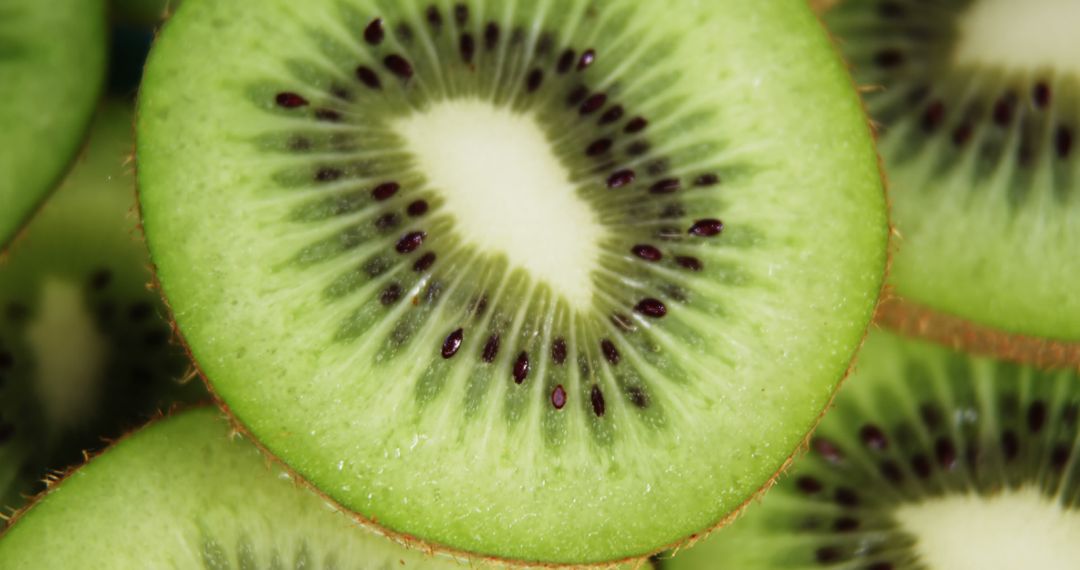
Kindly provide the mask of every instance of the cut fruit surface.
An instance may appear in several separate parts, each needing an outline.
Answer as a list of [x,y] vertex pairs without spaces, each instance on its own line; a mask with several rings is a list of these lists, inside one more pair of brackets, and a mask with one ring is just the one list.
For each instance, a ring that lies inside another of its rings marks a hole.
[[1007,333],[1074,342],[1080,341],[1080,298],[1074,285],[1080,278],[1080,266],[1074,259],[1075,244],[1080,242],[1080,154],[1075,143],[1080,127],[1080,39],[1074,28],[1080,5],[1070,0],[965,0],[927,4],[913,1],[847,0],[825,14],[830,29],[838,38],[862,85],[883,87],[866,95],[870,115],[882,125],[880,147],[893,191],[893,221],[900,236],[890,278],[900,298]]
[[1080,524],[1080,375],[1074,371],[1038,372],[1031,368],[961,354],[930,344],[877,332],[868,337],[856,369],[839,394],[835,409],[824,418],[808,452],[785,479],[739,520],[695,546],[660,563],[670,570],[741,568],[752,570],[837,567],[879,570],[1010,570],[1021,568],[1064,570],[1077,567]]
[[348,570],[402,568],[441,570],[469,567],[463,563],[410,549],[361,527],[327,505],[321,498],[304,490],[279,469],[270,466],[252,443],[231,436],[231,428],[215,408],[187,412],[158,422],[124,439],[55,486],[0,536],[0,567],[11,570],[63,568],[247,570]]
[[577,563],[643,556],[717,523],[754,495],[778,471],[820,416],[862,337],[882,281],[887,234],[882,186],[868,126],[845,70],[805,3],[574,1],[481,3],[332,1],[189,1],[177,10],[151,55],[140,103],[137,161],[145,228],[164,291],[193,354],[218,395],[259,442],[334,500],[387,528],[444,548],[515,560]]
[[48,193],[61,179],[66,168],[77,152],[90,121],[104,82],[106,45],[105,0],[59,0],[55,2],[41,2],[34,0],[7,0],[0,8],[0,85],[4,85],[4,103],[0,108],[0,194],[0,250],[5,249],[16,232]]
[[177,383],[190,367],[182,348],[170,342],[171,331],[158,295],[146,288],[151,278],[146,248],[138,238],[136,226],[134,176],[129,158],[132,148],[132,110],[130,104],[110,100],[97,117],[86,152],[46,206],[37,215],[0,265],[0,513],[21,504],[23,496],[36,493],[49,468],[59,470],[83,460],[82,451],[102,447],[102,438],[115,438],[176,401],[209,397],[199,382]]

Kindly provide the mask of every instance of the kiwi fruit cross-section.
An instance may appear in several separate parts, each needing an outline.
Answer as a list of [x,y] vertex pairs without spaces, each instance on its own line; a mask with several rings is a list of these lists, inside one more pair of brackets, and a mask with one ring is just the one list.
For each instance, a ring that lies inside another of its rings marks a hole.
[[0,263],[0,509],[16,508],[24,495],[35,493],[47,469],[60,469],[83,461],[82,450],[101,448],[103,437],[115,438],[178,400],[202,399],[207,396],[200,382],[178,383],[191,367],[182,348],[175,344],[159,297],[146,286],[151,281],[147,252],[136,231],[134,176],[131,163],[133,113],[129,102],[109,101],[97,117],[85,155],[53,197],[27,227],[26,235],[12,246],[11,255]]
[[835,409],[825,417],[807,453],[784,479],[741,519],[704,540],[701,544],[661,561],[668,570],[734,568],[750,570],[833,568],[868,570],[1011,570],[1022,568],[1061,570],[1076,568],[1080,555],[1080,456],[1080,375],[1076,371],[1042,372],[1026,366],[957,353],[934,344],[875,331],[868,337],[855,371],[840,392]]
[[219,570],[376,570],[405,569],[446,570],[471,568],[463,563],[413,550],[366,530],[330,507],[317,496],[298,487],[280,468],[270,466],[253,444],[230,436],[231,428],[213,409],[198,409],[160,421],[128,437],[50,489],[0,537],[0,567],[10,570],[73,568]]
[[106,41],[105,0],[58,0],[52,3],[33,0],[5,0],[0,7],[0,85],[4,85],[4,103],[0,108],[0,209],[0,251],[4,250],[22,225],[51,189],[62,179],[64,171],[78,151],[93,114],[104,80]]
[[140,97],[137,156],[143,223],[163,291],[197,363],[224,404],[261,444],[337,503],[386,528],[444,549],[519,561],[584,564],[646,555],[720,522],[766,486],[818,420],[863,335],[883,279],[887,235],[882,184],[868,124],[845,68],[805,2],[667,2],[601,1],[483,2],[331,0],[311,1],[186,0],[169,22],[151,53]]
[[844,0],[824,15],[854,68],[858,82],[869,89],[866,98],[871,117],[881,124],[880,146],[893,191],[893,221],[901,237],[889,279],[911,310],[955,315],[997,332],[1072,342],[1072,364],[1080,364],[1080,296],[1074,287],[1080,276],[1073,245],[1080,242],[1080,45],[1074,26],[1080,17],[1080,4],[1067,0],[959,0],[930,2],[911,0]]

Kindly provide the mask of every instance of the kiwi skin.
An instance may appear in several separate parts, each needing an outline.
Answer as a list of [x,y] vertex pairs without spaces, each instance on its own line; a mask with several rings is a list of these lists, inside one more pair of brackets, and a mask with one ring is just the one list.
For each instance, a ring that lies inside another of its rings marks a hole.
[[1011,362],[1031,364],[1042,369],[1074,368],[1080,370],[1080,344],[1057,341],[1004,332],[930,309],[912,301],[892,295],[886,295],[879,303],[875,319],[876,324],[900,334],[932,341],[954,349]]

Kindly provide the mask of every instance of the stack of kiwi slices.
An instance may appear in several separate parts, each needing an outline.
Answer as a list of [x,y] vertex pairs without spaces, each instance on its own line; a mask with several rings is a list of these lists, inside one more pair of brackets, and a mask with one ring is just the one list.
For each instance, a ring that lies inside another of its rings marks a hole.
[[960,0],[929,2],[910,0],[844,0],[824,12],[824,18],[852,64],[859,82],[870,90],[866,99],[871,116],[880,124],[880,148],[891,181],[894,223],[900,237],[891,275],[895,296],[881,308],[882,322],[906,332],[930,336],[973,351],[1046,365],[1080,366],[1080,296],[1075,292],[1080,270],[1073,252],[1080,239],[1080,147],[1080,40],[1073,27],[1080,16],[1080,3],[1057,0]]
[[104,81],[106,20],[104,0],[61,0],[46,2],[35,0],[5,0],[0,7],[0,85],[4,85],[4,103],[0,108],[0,256],[45,196],[59,181],[78,150],[92,117]]
[[198,367],[239,427],[314,488],[357,517],[427,548],[472,557],[555,564],[594,563],[645,556],[723,522],[771,483],[822,415],[864,335],[882,284],[888,234],[880,173],[869,126],[846,70],[817,19],[803,0],[717,1],[546,0],[542,1],[185,0],[157,39],[140,92],[137,157],[143,223],[161,286]]

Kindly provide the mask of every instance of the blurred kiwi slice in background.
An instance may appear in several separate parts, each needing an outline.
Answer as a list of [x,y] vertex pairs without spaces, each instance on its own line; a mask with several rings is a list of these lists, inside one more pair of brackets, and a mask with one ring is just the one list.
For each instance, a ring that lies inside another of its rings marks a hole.
[[877,331],[868,337],[854,374],[846,381],[834,407],[815,434],[809,452],[760,504],[749,507],[744,517],[685,551],[661,558],[660,565],[669,570],[735,568],[749,570],[834,568],[877,570],[1010,570],[1020,568],[1059,570],[1075,568],[1080,557],[1080,470],[1080,378],[1075,370],[1044,372],[1026,366],[962,354],[934,344]]
[[163,290],[196,361],[230,411],[267,449],[340,504],[385,527],[443,548],[496,558],[555,563],[588,563],[644,556],[719,522],[765,487],[815,425],[864,334],[882,283],[887,233],[882,183],[868,125],[845,68],[805,2],[658,2],[558,0],[539,2],[212,1],[186,0],[166,26],[150,57],[140,98],[137,159],[144,226]]
[[231,427],[216,409],[197,409],[158,421],[124,439],[52,487],[0,537],[0,567],[11,570],[62,568],[249,570],[377,570],[404,569],[449,570],[488,567],[481,563],[468,564],[407,547],[362,527],[326,504],[322,498],[302,488],[277,466],[271,465],[251,442],[233,435]]
[[132,155],[132,107],[129,101],[108,100],[96,119],[87,149],[61,187],[29,224],[23,237],[13,245],[9,256],[0,263],[0,508],[16,508],[26,495],[38,492],[49,470],[58,470],[83,461],[82,451],[102,448],[105,438],[116,438],[177,401],[191,401],[208,397],[200,381],[180,383],[191,367],[185,353],[174,341],[160,297],[148,287],[152,278],[146,248],[138,235]]
[[104,0],[60,0],[48,2],[33,0],[5,0],[0,6],[0,85],[4,85],[4,103],[0,108],[0,254],[5,250],[18,231],[51,190],[62,180],[65,171],[79,150],[97,104],[105,77],[106,43],[106,9]]
[[1074,28],[1080,17],[1080,2],[1054,0],[964,0],[933,2],[906,0],[844,0],[825,12],[825,20],[852,65],[859,83],[867,89],[866,101],[872,118],[880,124],[880,148],[892,188],[893,220],[900,237],[890,277],[897,298],[883,306],[882,321],[907,332],[921,334],[984,353],[1048,364],[1080,365],[1080,296],[1075,285],[1080,279],[1074,245],[1080,242],[1080,36]]

